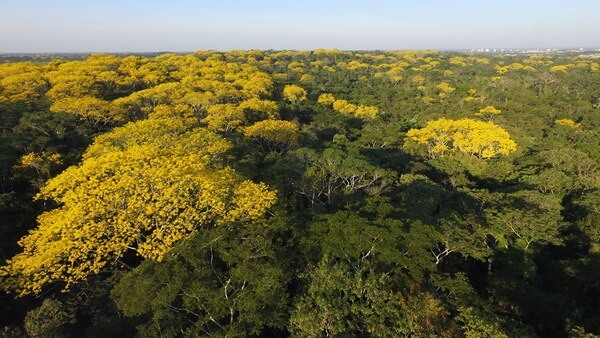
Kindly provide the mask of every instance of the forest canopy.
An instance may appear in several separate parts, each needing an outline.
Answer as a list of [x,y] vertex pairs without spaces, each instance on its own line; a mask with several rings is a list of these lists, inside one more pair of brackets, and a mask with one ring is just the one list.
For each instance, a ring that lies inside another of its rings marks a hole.
[[585,55],[483,55],[428,51],[321,51],[199,51],[195,53],[123,56],[96,54],[73,60],[52,59],[46,62],[9,62],[0,64],[0,286],[0,328],[3,336],[294,336],[591,337],[600,334],[600,60]]

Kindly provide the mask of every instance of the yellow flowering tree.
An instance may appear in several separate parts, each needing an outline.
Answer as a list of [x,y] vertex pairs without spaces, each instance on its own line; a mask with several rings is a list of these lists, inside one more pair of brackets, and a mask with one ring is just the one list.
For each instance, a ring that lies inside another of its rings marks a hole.
[[372,119],[377,117],[379,113],[378,107],[372,106],[359,105],[354,113],[354,116],[358,118],[368,119]]
[[250,126],[243,128],[243,132],[245,136],[260,140],[269,150],[284,150],[298,142],[299,132],[299,128],[297,124],[293,122],[280,120],[263,120],[265,121],[260,121]]
[[21,105],[26,104],[28,105],[35,102],[42,101],[43,97],[49,86],[48,81],[43,72],[42,67],[30,62],[22,62],[20,63],[6,63],[0,65],[0,104],[11,103],[17,103]]
[[438,90],[438,95],[442,98],[446,97],[449,94],[455,91],[457,89],[454,87],[445,82],[441,82],[441,83],[434,87]]
[[126,118],[120,115],[116,109],[111,104],[111,102],[89,96],[82,97],[69,97],[55,101],[50,108],[51,111],[56,112],[64,112],[74,114],[95,124],[102,123],[109,123],[122,121]]
[[232,104],[217,104],[208,108],[206,117],[201,121],[206,124],[207,128],[213,131],[229,133],[245,123],[245,118],[244,111],[238,105]]
[[375,118],[378,116],[379,112],[378,108],[374,106],[357,105],[343,99],[336,99],[333,95],[328,93],[325,93],[320,95],[317,101],[318,103],[330,106],[336,111],[342,114],[352,116],[366,120]]
[[44,185],[45,181],[51,177],[53,173],[62,163],[62,156],[57,153],[51,153],[44,151],[40,153],[35,153],[31,152],[21,156],[19,163],[13,167],[14,172],[28,178],[28,179],[33,186],[39,189]]
[[577,123],[570,119],[558,119],[553,122],[557,125],[561,125],[569,127],[574,129],[578,129],[580,126],[581,125]]
[[477,116],[484,117],[488,117],[489,120],[491,120],[493,116],[495,116],[501,114],[502,111],[500,109],[494,108],[496,107],[489,105],[491,106],[485,106],[487,107],[481,109],[477,112],[474,114]]
[[275,119],[279,118],[279,108],[276,102],[274,101],[258,99],[259,98],[251,98],[253,99],[246,100],[240,103],[239,106],[242,109],[247,120],[252,121],[256,121],[266,119]]
[[14,169],[33,169],[38,177],[43,178],[49,178],[51,175],[50,170],[52,166],[60,165],[62,162],[61,155],[57,153],[51,153],[43,152],[39,154],[34,153],[30,153],[23,155],[20,159],[20,163]]
[[306,100],[307,93],[305,89],[299,86],[295,85],[286,85],[283,90],[283,95],[284,99],[292,104],[297,104],[305,100]]
[[332,105],[336,100],[334,96],[332,94],[328,93],[322,93],[318,98],[317,102],[320,104]]
[[48,182],[37,198],[55,200],[60,207],[41,214],[38,219],[39,226],[19,241],[24,251],[10,259],[0,270],[0,279],[5,287],[15,289],[23,294],[40,292],[45,284],[60,281],[66,283],[66,288],[110,266],[127,252],[134,251],[143,258],[161,261],[177,241],[187,238],[200,227],[259,221],[275,200],[275,193],[264,185],[245,180],[232,169],[219,165],[219,158],[230,146],[229,142],[205,129],[187,127],[185,123],[172,120],[148,120],[129,124],[99,137],[85,154],[81,164],[70,168]]
[[429,157],[434,158],[443,156],[447,153],[460,152],[484,159],[502,155],[508,155],[516,150],[516,144],[510,137],[507,131],[492,122],[486,122],[469,119],[452,120],[444,118],[428,122],[424,128],[418,129],[412,129],[407,132],[407,141],[405,145],[408,149],[415,144],[425,146]]
[[348,100],[339,99],[334,101],[333,104],[333,109],[345,115],[352,115],[357,110],[358,106],[347,101]]

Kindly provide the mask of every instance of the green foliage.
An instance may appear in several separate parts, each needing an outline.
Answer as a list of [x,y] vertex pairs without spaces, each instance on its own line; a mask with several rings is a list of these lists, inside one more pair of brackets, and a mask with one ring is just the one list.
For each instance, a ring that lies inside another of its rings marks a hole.
[[113,290],[112,295],[121,311],[128,316],[142,316],[150,320],[138,327],[138,333],[143,336],[180,336],[206,336],[210,335],[239,336],[255,335],[267,328],[283,328],[286,322],[286,297],[285,282],[288,277],[284,269],[286,261],[283,257],[278,256],[273,245],[274,231],[259,225],[251,227],[229,230],[221,228],[201,230],[175,248],[173,256],[160,263],[147,261],[125,276]]
[[363,156],[355,150],[345,150],[333,148],[327,148],[321,152],[308,148],[301,148],[289,153],[283,160],[289,172],[298,175],[297,193],[307,198],[311,205],[329,204],[333,202],[338,195],[351,195],[358,192],[364,192],[368,194],[377,194],[390,185],[394,177],[393,173],[373,165]]
[[561,209],[560,200],[551,195],[544,195],[534,191],[522,191],[512,194],[501,194],[490,197],[497,200],[484,210],[486,218],[491,225],[497,232],[497,239],[504,243],[504,239],[510,239],[510,242],[522,249],[528,250],[531,245],[548,244],[561,245],[562,241],[560,237],[561,223]]
[[399,261],[404,261],[403,253],[397,245],[404,232],[403,224],[399,220],[387,219],[371,220],[351,211],[339,211],[334,214],[325,215],[313,222],[310,227],[310,235],[306,240],[307,247],[319,246],[313,249],[318,251],[319,257],[334,257],[345,261],[357,267],[363,264],[366,260],[370,261],[375,258],[381,263],[393,264]]
[[[472,337],[591,336],[600,334],[599,318],[600,190],[600,68],[596,59],[572,55],[474,55],[429,51],[350,52],[337,50],[295,51],[252,51],[127,56],[91,55],[41,63],[21,62],[0,64],[0,275],[6,292],[1,299],[0,335],[111,336],[144,336],[401,336]],[[40,301],[14,297],[13,292],[39,292]]]
[[62,303],[51,298],[47,298],[43,302],[41,306],[28,312],[24,321],[24,327],[30,337],[67,337],[65,330],[65,326],[75,321],[74,317]]
[[400,177],[398,182],[399,192],[398,198],[400,203],[405,209],[404,215],[409,218],[426,222],[433,223],[439,216],[440,209],[444,199],[448,197],[448,192],[440,186],[423,175],[405,174]]
[[497,311],[494,305],[478,294],[469,283],[464,274],[458,274],[451,277],[434,276],[434,285],[438,286],[446,295],[449,303],[457,313],[456,319],[460,324],[465,336],[470,337],[535,337],[532,328],[516,322],[509,317]]
[[298,301],[290,319],[292,331],[296,335],[309,337],[355,335],[368,335],[376,337],[407,335],[411,332],[408,321],[409,311],[403,303],[402,295],[392,290],[392,282],[389,276],[364,269],[355,270],[349,269],[343,264],[324,259],[310,274],[308,290]]

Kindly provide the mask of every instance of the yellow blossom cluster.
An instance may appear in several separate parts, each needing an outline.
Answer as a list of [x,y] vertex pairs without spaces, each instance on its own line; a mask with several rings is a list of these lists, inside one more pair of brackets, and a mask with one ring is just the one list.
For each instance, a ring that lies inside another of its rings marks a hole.
[[428,122],[424,128],[418,129],[412,129],[407,132],[407,147],[414,143],[420,145],[424,145],[428,154],[431,158],[441,157],[448,153],[459,152],[468,154],[476,157],[485,159],[502,155],[508,155],[516,150],[516,143],[511,139],[509,134],[502,128],[490,122],[486,122],[469,119],[452,120],[444,118]]

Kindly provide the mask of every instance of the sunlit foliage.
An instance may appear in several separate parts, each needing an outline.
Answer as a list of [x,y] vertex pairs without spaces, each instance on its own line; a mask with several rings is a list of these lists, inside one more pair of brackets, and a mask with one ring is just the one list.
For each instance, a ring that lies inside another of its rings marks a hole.
[[81,165],[72,167],[53,179],[42,189],[38,198],[50,199],[60,204],[58,208],[44,213],[38,218],[39,226],[20,241],[24,251],[11,259],[1,272],[6,287],[12,287],[24,293],[39,293],[45,284],[63,280],[68,287],[92,274],[98,273],[131,249],[144,258],[161,261],[176,241],[184,239],[200,227],[228,225],[237,222],[249,222],[259,220],[275,200],[275,194],[264,185],[245,181],[231,169],[218,164],[219,158],[230,146],[226,140],[204,129],[190,128],[175,120],[150,120],[131,124],[99,137],[86,153]]
[[[0,285],[9,292],[0,295],[0,335],[120,337],[137,336],[250,336],[585,337],[600,334],[598,315],[600,232],[600,161],[600,100],[597,53],[525,55],[423,51],[198,51],[190,54],[100,55],[65,55],[65,61],[47,55],[23,56],[3,55],[3,59],[30,57],[40,61],[0,63]],[[36,293],[36,298],[15,296]]]
[[299,86],[295,85],[286,85],[283,90],[283,98],[292,104],[297,104],[307,99],[306,98],[307,93],[305,89]]
[[554,121],[555,124],[560,125],[566,126],[570,127],[574,129],[578,129],[580,126],[579,124],[570,119],[558,119]]
[[437,120],[428,122],[424,128],[418,129],[412,129],[407,132],[408,143],[413,142],[425,146],[428,156],[433,158],[443,156],[446,154],[454,152],[463,152],[479,158],[489,158],[501,155],[508,155],[516,150],[516,143],[511,139],[509,134],[502,128],[490,122],[475,121],[470,119],[452,120],[442,118]]
[[297,144],[299,135],[299,129],[297,124],[289,121],[275,120],[265,120],[256,123],[243,129],[243,132],[245,136],[258,139],[268,144],[270,149],[285,148]]
[[352,116],[363,119],[372,119],[378,116],[379,112],[378,108],[374,106],[357,105],[343,99],[336,99],[333,95],[328,93],[325,93],[320,95],[318,99],[318,103],[330,106],[336,111],[342,114]]

